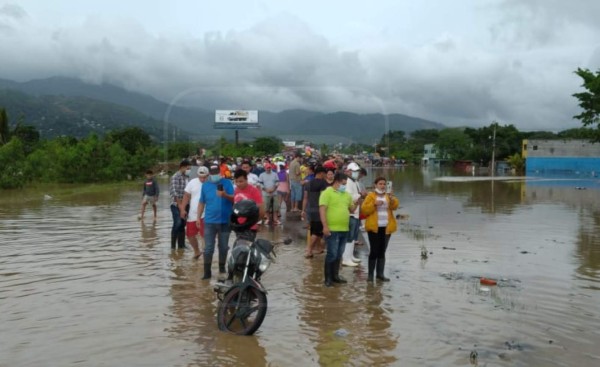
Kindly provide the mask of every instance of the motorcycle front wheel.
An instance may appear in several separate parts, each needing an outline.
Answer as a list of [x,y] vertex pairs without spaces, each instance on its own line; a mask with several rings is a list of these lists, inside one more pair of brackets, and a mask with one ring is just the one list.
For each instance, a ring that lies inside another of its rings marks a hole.
[[267,309],[267,299],[266,294],[253,287],[249,287],[242,289],[236,286],[224,296],[223,301],[219,304],[217,312],[217,322],[220,330],[225,331],[239,335],[252,335],[261,325],[266,315]]

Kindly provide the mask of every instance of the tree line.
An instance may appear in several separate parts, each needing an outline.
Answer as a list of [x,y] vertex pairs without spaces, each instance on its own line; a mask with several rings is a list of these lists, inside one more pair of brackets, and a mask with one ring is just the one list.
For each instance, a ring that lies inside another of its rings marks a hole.
[[6,110],[0,107],[0,189],[20,188],[32,182],[41,183],[85,183],[116,182],[143,176],[146,170],[159,166],[159,162],[175,160],[199,154],[200,147],[205,147],[206,155],[247,156],[274,154],[281,151],[283,144],[277,137],[259,137],[252,143],[233,144],[222,138],[213,143],[191,142],[176,142],[160,143],[152,139],[150,135],[138,126],[109,131],[103,136],[93,133],[83,139],[70,136],[63,136],[50,139],[40,139],[40,134],[35,127],[18,122],[11,128]]
[[486,164],[490,161],[494,150],[496,159],[507,160],[515,155],[521,155],[522,143],[523,139],[580,139],[595,140],[596,134],[594,130],[587,128],[574,128],[555,133],[547,131],[521,132],[513,125],[506,125],[502,126],[495,122],[481,128],[450,128],[439,130],[431,129],[415,131],[409,135],[402,131],[390,131],[384,134],[375,147],[376,152],[382,155],[404,160],[411,163],[419,163],[423,155],[424,144],[433,144],[438,158],[454,160],[469,160]]
[[[573,72],[583,80],[582,87],[584,91],[571,95],[577,99],[582,112],[574,117],[582,122],[583,127],[570,129],[556,133],[547,131],[522,132],[517,130],[515,126],[510,124],[502,126],[496,122],[478,129],[470,128],[451,128],[440,130],[431,129],[415,131],[408,136],[402,131],[387,131],[374,148],[381,155],[393,157],[415,163],[419,162],[423,154],[423,148],[425,144],[433,144],[439,158],[449,158],[455,160],[469,160],[486,164],[490,161],[494,150],[496,159],[506,160],[517,168],[523,164],[521,153],[521,147],[523,139],[582,139],[600,143],[600,70],[593,72],[588,69],[579,68]],[[357,149],[365,149],[357,145]]]

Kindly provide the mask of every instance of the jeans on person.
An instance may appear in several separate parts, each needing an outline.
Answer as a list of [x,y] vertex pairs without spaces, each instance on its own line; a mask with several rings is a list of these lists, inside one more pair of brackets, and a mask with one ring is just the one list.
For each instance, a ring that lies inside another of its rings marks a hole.
[[173,224],[171,232],[171,237],[177,237],[180,233],[185,232],[186,223],[185,219],[181,218],[180,213],[179,207],[176,205],[170,205],[171,210],[173,219]]
[[348,243],[354,242],[358,240],[359,229],[360,225],[360,221],[359,219],[352,216],[350,216],[349,229],[347,240]]
[[384,260],[386,252],[391,235],[386,233],[386,227],[379,227],[377,232],[367,232],[370,248],[369,256],[369,260],[381,259]]
[[344,232],[331,232],[330,236],[326,237],[325,238],[327,250],[325,261],[327,263],[331,263],[337,260],[340,260],[344,252],[346,243],[346,239],[348,232],[346,231]]
[[293,181],[291,181],[291,201],[294,202],[302,201],[302,197],[303,193],[302,186],[301,182]]
[[218,235],[219,260],[220,264],[225,262],[227,255],[229,238],[231,230],[230,229],[229,223],[205,223],[204,234],[205,245],[204,254],[204,258],[205,262],[211,262],[215,248],[215,244]]

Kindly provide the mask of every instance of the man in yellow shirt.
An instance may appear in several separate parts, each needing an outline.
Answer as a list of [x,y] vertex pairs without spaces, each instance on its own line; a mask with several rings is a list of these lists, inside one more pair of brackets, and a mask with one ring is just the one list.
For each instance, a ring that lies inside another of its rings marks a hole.
[[345,187],[347,180],[347,176],[342,173],[335,173],[333,185],[322,192],[319,199],[319,210],[321,221],[323,225],[323,235],[326,241],[327,251],[324,267],[324,283],[326,287],[331,287],[333,282],[338,283],[346,283],[346,280],[339,276],[339,271],[341,259],[346,243],[346,239],[349,229],[349,216],[356,208],[358,203],[353,201],[352,196],[345,191]]

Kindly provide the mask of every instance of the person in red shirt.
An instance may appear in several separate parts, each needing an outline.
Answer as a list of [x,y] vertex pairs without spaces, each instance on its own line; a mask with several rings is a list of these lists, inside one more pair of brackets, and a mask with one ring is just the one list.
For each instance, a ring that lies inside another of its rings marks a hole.
[[[239,169],[235,171],[234,176],[235,185],[236,185],[234,192],[234,204],[242,200],[251,200],[255,202],[259,209],[259,218],[262,218],[265,214],[265,208],[264,208],[262,195],[259,189],[254,186],[249,184],[247,177],[248,173],[244,169]],[[251,231],[255,233],[258,231],[258,224],[251,227]]]

